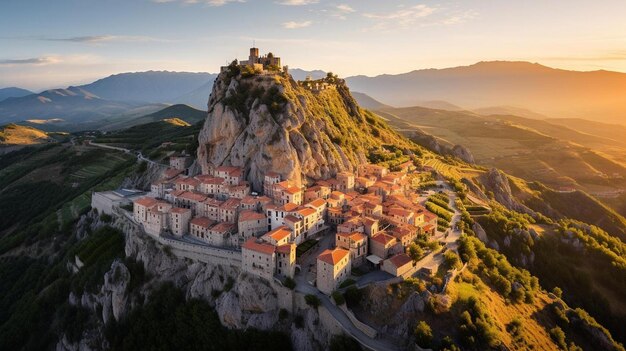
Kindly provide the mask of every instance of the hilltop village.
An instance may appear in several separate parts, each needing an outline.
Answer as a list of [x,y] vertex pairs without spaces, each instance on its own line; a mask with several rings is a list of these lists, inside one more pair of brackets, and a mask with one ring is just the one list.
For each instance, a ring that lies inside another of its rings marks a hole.
[[364,266],[383,270],[395,276],[402,275],[413,267],[412,261],[405,252],[406,247],[420,235],[434,236],[437,226],[437,217],[418,203],[407,182],[407,172],[414,170],[412,164],[408,161],[402,171],[392,172],[381,166],[370,164],[360,165],[356,174],[345,172],[338,173],[335,178],[315,181],[314,185],[301,187],[273,172],[265,173],[262,194],[255,193],[244,179],[242,168],[227,166],[212,167],[210,173],[193,176],[184,175],[190,157],[176,156],[170,158],[171,167],[165,173],[164,178],[152,184],[150,193],[133,201],[133,219],[144,227],[145,232],[154,237],[169,237],[186,241],[191,244],[203,245],[240,250],[242,257],[242,270],[269,280],[294,277],[297,265],[296,252],[298,246],[308,247],[323,237],[332,237],[334,242],[317,256],[316,286],[328,295],[350,276],[352,268]]

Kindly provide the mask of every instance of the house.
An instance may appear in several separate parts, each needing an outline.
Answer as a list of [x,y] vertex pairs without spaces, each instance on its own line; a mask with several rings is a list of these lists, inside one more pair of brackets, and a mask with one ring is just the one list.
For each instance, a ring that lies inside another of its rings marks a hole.
[[278,206],[274,204],[269,204],[266,206],[266,210],[268,221],[269,227],[270,225],[270,230],[275,229],[281,226],[285,225],[285,217],[289,215],[295,215],[295,211],[299,206],[293,203],[287,203],[281,206]]
[[296,245],[292,243],[282,245],[275,247],[275,253],[276,261],[275,270],[277,275],[286,277],[293,278],[295,274],[296,258]]
[[336,248],[334,249],[328,249],[322,252],[317,258],[317,278],[316,280],[317,288],[322,292],[329,295],[346,279],[350,276],[351,272],[350,251],[340,248]]
[[217,177],[222,178],[227,185],[239,185],[243,180],[243,171],[240,167],[226,166],[219,166],[214,169],[214,176]]
[[222,203],[219,207],[219,221],[222,222],[233,223],[237,223],[237,218],[240,200],[235,198],[230,198]]
[[330,185],[323,185],[319,184],[313,186],[306,189],[304,196],[304,201],[309,202],[318,198],[326,200],[330,196],[331,190]]
[[277,183],[272,186],[272,192],[275,203],[282,205],[289,203],[293,203],[300,206],[303,202],[303,193],[300,187],[289,181],[283,181],[278,183]]
[[358,168],[358,175],[359,177],[363,177],[372,176],[377,178],[381,178],[387,175],[388,171],[388,169],[382,166],[371,164],[361,164]]
[[316,233],[319,228],[324,225],[322,221],[321,225],[318,219],[318,213],[315,209],[308,207],[301,207],[295,211],[295,216],[301,218],[303,222],[304,239],[308,238],[308,236]]
[[236,185],[232,185],[226,186],[226,188],[225,193],[227,197],[232,198],[242,199],[248,195],[250,194],[250,185],[246,182],[241,182],[240,184]]
[[257,212],[250,210],[244,210],[239,213],[238,220],[238,232],[241,239],[246,240],[252,237],[257,237],[266,232],[268,227],[267,222],[266,216],[262,213]]
[[285,226],[286,226],[291,230],[292,234],[292,241],[298,245],[302,242],[303,224],[303,220],[300,218],[293,215],[287,215],[284,219]]
[[273,277],[275,269],[275,246],[265,241],[260,240],[256,238],[249,238],[242,246],[242,270],[261,277],[271,281]]
[[385,259],[390,255],[395,253],[395,248],[398,243],[397,239],[394,237],[385,233],[380,233],[370,238],[370,250],[372,254],[380,258]]
[[388,216],[394,221],[398,223],[407,224],[414,224],[414,212],[409,210],[404,209],[400,207],[393,207],[388,210]]
[[404,225],[396,227],[391,230],[391,235],[395,237],[401,244],[404,247],[406,247],[416,240],[418,231],[418,228],[410,225]]
[[272,231],[268,232],[261,237],[261,239],[275,246],[278,246],[286,244],[290,242],[292,237],[292,233],[290,229],[286,226],[281,226]]
[[377,219],[364,216],[362,219],[363,227],[363,231],[368,237],[372,237],[379,233],[379,220]]
[[200,191],[200,181],[195,178],[191,177],[179,177],[174,180],[174,184],[175,190],[194,191]]
[[192,213],[191,209],[187,208],[175,207],[170,210],[170,229],[172,233],[176,236],[181,237],[188,234],[189,227],[189,223],[192,217]]
[[263,188],[263,194],[271,198],[274,198],[273,187],[276,184],[281,182],[281,175],[275,172],[269,172],[264,175]]
[[220,221],[220,207],[224,202],[213,198],[207,198],[202,204],[202,210],[201,215],[210,219],[214,221]]
[[362,233],[354,232],[352,233],[337,233],[336,238],[335,244],[336,246],[350,251],[350,255],[352,266],[355,267],[360,265],[364,263],[366,257],[368,252],[368,237]]
[[314,209],[318,214],[318,219],[322,221],[326,220],[326,213],[327,205],[325,200],[321,198],[316,198],[306,203],[304,206],[307,207]]
[[381,204],[379,204],[372,202],[367,202],[363,205],[364,207],[364,214],[371,217],[377,218],[381,218],[383,214],[383,208]]
[[224,179],[216,177],[209,175],[199,175],[195,177],[199,182],[199,191],[204,194],[213,196],[224,193],[225,186],[224,183]]
[[236,225],[232,223],[221,222],[215,225],[208,230],[208,238],[207,243],[208,243],[214,246],[238,246],[238,241],[236,235]]
[[344,192],[346,192],[354,189],[355,185],[355,177],[353,173],[347,172],[339,172],[336,176],[336,178],[338,182],[338,188],[337,190]]
[[174,169],[183,171],[189,167],[192,163],[192,158],[188,155],[174,155],[169,157],[169,163],[170,167],[174,168]]
[[97,210],[100,214],[105,213],[110,215],[114,215],[114,210],[122,206],[132,204],[134,200],[139,199],[144,193],[140,191],[125,189],[114,190],[116,191],[93,192],[91,200],[91,207]]
[[211,228],[216,222],[206,217],[194,217],[190,222],[190,234],[195,237],[203,241],[208,241],[208,234],[209,228]]
[[407,254],[403,253],[399,253],[383,261],[381,269],[386,272],[396,277],[403,276],[412,270],[414,266],[414,262]]
[[172,201],[175,205],[179,207],[188,208],[192,210],[192,215],[196,216],[202,213],[203,207],[203,202],[207,200],[207,196],[199,193],[188,191],[183,190],[179,190],[172,193]]

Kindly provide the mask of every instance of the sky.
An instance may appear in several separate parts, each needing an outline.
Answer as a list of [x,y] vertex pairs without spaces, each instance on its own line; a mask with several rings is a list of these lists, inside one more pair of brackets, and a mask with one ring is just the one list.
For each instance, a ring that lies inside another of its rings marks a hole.
[[468,0],[446,1],[370,0],[317,1],[312,0],[0,0],[0,87],[15,86],[36,90],[86,83],[115,73],[154,70],[217,72],[221,66],[235,58],[245,59],[254,41],[261,53],[272,52],[290,67],[331,71],[341,76],[394,74],[427,68],[441,68],[474,64],[479,61],[508,60],[537,62],[552,67],[584,71],[601,69],[626,72],[626,1],[622,0]]

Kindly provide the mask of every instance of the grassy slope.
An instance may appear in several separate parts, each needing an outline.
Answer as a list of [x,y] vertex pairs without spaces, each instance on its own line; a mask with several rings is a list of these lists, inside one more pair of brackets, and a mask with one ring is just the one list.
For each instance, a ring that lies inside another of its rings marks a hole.
[[125,118],[111,119],[100,128],[103,130],[109,131],[127,128],[135,126],[159,121],[165,119],[177,118],[190,124],[194,124],[204,120],[206,117],[206,111],[202,111],[183,104],[176,104],[150,114],[131,118]]
[[54,140],[45,132],[35,128],[13,124],[10,124],[0,127],[0,146],[5,145],[32,145],[48,142]]

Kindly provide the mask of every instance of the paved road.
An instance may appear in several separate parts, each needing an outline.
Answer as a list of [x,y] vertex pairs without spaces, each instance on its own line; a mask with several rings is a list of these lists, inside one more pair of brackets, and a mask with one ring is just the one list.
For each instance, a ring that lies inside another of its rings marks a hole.
[[[105,144],[95,143],[89,140],[90,141],[87,141],[89,145],[102,148],[120,151],[131,154],[133,152],[129,149],[118,147],[107,145]],[[155,161],[151,160],[147,158],[140,152],[139,151],[136,155],[138,161],[144,161],[150,163],[150,164],[161,165],[163,165]]]
[[343,311],[335,305],[332,302],[329,297],[318,291],[318,289],[305,282],[299,281],[297,276],[297,284],[295,291],[305,294],[309,294],[317,296],[320,300],[323,307],[327,309],[331,315],[342,327],[345,333],[349,335],[359,342],[364,347],[371,350],[392,351],[402,350],[387,339],[375,339],[371,338],[354,326],[354,325]]

